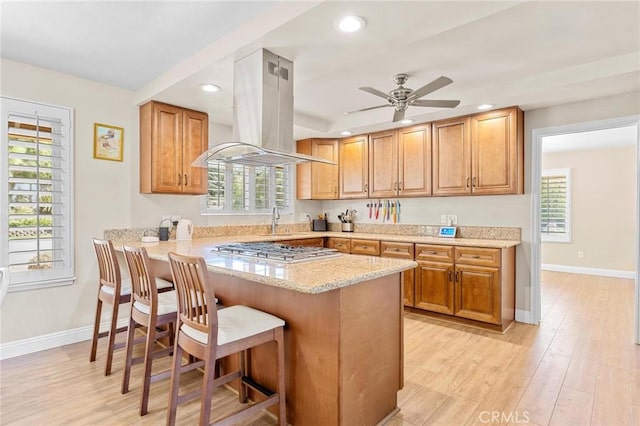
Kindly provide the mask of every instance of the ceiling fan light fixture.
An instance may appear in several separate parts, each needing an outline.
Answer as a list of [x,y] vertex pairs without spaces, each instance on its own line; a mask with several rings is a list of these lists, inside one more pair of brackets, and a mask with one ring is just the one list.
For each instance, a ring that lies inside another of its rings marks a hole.
[[342,32],[350,33],[358,31],[365,27],[366,21],[362,18],[358,16],[350,15],[351,16],[346,16],[340,19],[337,25],[338,29]]
[[399,122],[402,124],[410,124],[414,122],[414,120],[410,119],[404,119]]
[[345,131],[341,131],[340,134],[344,136],[348,136],[352,134],[352,132],[347,130],[343,130]]
[[492,104],[482,104],[478,106],[477,109],[483,111],[488,110],[494,107],[494,105]]
[[207,84],[202,84],[200,87],[203,91],[211,93],[217,92],[221,90],[221,87],[217,85],[209,83],[205,83]]

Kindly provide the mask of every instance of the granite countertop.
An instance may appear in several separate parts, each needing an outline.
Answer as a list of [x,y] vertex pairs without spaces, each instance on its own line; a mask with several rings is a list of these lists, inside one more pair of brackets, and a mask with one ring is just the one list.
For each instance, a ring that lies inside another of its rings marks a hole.
[[[368,256],[343,254],[332,258],[289,264],[221,255],[211,250],[214,245],[232,241],[238,242],[251,241],[272,241],[278,239],[271,236],[225,236],[227,237],[202,238],[186,241],[170,241],[154,243],[124,242],[130,246],[145,247],[150,258],[167,262],[167,253],[172,251],[185,255],[204,257],[210,271],[255,282],[305,293],[316,294],[348,286],[411,269],[418,265],[415,261]],[[296,238],[315,237],[317,233],[309,233],[296,234]],[[121,250],[123,243],[114,241],[114,248]],[[291,235],[279,239],[292,239]]]

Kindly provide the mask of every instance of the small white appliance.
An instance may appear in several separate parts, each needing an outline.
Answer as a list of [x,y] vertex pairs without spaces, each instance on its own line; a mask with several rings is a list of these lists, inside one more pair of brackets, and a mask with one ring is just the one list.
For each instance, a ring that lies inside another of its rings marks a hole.
[[176,232],[176,240],[191,240],[193,232],[193,225],[191,220],[186,219],[182,219],[178,221]]

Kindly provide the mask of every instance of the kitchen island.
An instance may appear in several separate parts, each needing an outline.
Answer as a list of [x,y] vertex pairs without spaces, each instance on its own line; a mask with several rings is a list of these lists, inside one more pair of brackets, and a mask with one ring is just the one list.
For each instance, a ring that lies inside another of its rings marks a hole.
[[[276,315],[286,321],[285,340],[288,423],[295,425],[375,425],[397,412],[397,393],[403,383],[402,271],[416,267],[416,262],[389,258],[349,255],[292,264],[275,263],[217,254],[211,250],[221,239],[203,239],[183,242],[133,243],[128,244],[146,247],[157,276],[169,277],[167,258],[168,251],[204,257],[215,286],[216,295],[223,305],[243,304]],[[266,345],[256,349],[251,358],[253,376],[260,382],[275,389],[275,349]]]

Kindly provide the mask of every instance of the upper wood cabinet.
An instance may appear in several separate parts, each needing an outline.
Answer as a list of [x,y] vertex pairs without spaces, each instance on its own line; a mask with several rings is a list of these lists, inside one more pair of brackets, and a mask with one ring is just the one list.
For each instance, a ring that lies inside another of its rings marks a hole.
[[339,199],[367,198],[369,193],[368,190],[368,135],[359,135],[339,140],[339,145]]
[[431,145],[431,124],[420,125],[398,129],[398,195],[407,197],[431,195],[432,191],[432,176],[431,166],[432,162]]
[[431,124],[422,125],[369,134],[369,196],[373,198],[404,196],[427,196],[431,194]]
[[523,193],[523,113],[518,107],[514,107],[470,116],[441,121],[433,123],[433,141],[432,145],[433,165],[433,195],[458,195],[475,194],[482,195],[515,194]]
[[297,152],[300,153],[326,159],[336,163],[335,165],[312,162],[297,164],[296,182],[297,199],[338,199],[338,141],[335,139],[306,139],[297,141]]
[[516,107],[471,116],[472,182],[472,193],[489,195],[500,194],[522,194],[524,189],[523,152],[523,111]]
[[207,194],[207,173],[205,168],[192,167],[191,163],[201,154],[208,149],[208,114],[154,101],[150,101],[140,107],[140,193]]
[[433,196],[450,195],[464,195],[470,193],[471,177],[470,121],[470,117],[461,117],[433,123],[432,159],[433,163]]

